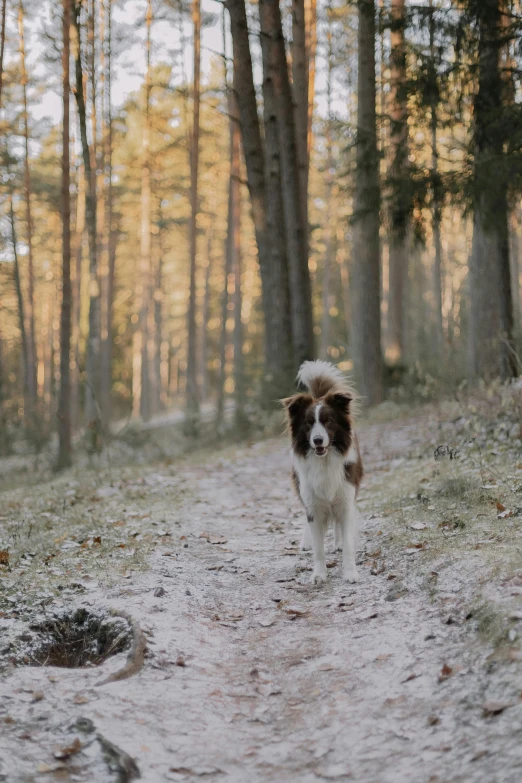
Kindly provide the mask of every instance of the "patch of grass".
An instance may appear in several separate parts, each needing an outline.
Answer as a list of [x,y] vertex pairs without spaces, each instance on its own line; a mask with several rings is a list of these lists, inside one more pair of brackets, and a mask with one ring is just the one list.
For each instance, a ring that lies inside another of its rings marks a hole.
[[484,602],[472,610],[472,614],[475,621],[475,626],[478,633],[482,638],[490,642],[494,647],[498,647],[508,642],[508,628],[505,616],[501,612],[499,607],[489,602]]
[[442,497],[450,499],[465,499],[472,496],[474,500],[481,493],[476,481],[467,476],[450,476],[442,480],[437,493]]

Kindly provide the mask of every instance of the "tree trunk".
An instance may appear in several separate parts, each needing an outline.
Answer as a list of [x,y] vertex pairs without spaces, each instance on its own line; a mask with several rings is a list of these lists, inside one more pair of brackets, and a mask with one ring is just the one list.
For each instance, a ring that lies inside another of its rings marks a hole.
[[6,6],[7,0],[2,0],[2,19],[1,28],[0,51],[0,110],[2,107],[2,99],[3,77],[3,66],[4,60],[5,40],[6,16]]
[[438,106],[439,98],[437,82],[438,81],[435,57],[435,11],[432,0],[429,1],[430,14],[429,26],[430,34],[430,70],[431,92],[431,119],[430,117],[432,164],[431,168],[432,208],[432,222],[434,253],[433,277],[435,318],[435,354],[437,359],[442,359],[444,352],[444,340],[442,314],[442,246],[441,237],[442,203],[443,197],[441,180],[438,163],[439,159],[437,141],[438,119]]
[[83,164],[78,170],[77,185],[76,217],[75,222],[75,259],[72,289],[72,325],[71,348],[73,367],[70,380],[71,388],[71,422],[73,431],[78,428],[80,416],[80,340],[81,304],[81,289],[83,246],[83,241],[85,226],[85,180]]
[[[276,331],[272,337],[282,357],[286,357],[285,361],[287,369],[281,377],[281,388],[283,388],[286,374],[292,380],[296,369],[293,364],[292,320],[291,316],[287,250],[285,225],[282,219],[283,209],[280,150],[277,117],[277,109],[272,69],[269,67],[268,38],[262,35],[261,42],[263,54],[263,104],[264,136],[266,153],[265,164],[265,179],[267,210],[267,228],[270,238],[270,276],[269,287],[271,307],[274,311]],[[275,389],[279,388],[276,382]]]
[[202,401],[206,401],[208,397],[208,324],[210,300],[210,284],[211,262],[213,232],[211,226],[208,230],[207,245],[207,257],[205,271],[205,282],[202,315],[202,329],[201,352],[201,397]]
[[237,433],[244,433],[247,428],[247,422],[245,410],[245,382],[243,348],[243,330],[241,318],[242,301],[241,282],[241,230],[240,209],[241,205],[240,182],[240,138],[239,113],[235,92],[229,91],[230,142],[230,184],[231,196],[229,204],[231,211],[231,218],[229,222],[230,237],[229,242],[232,258],[231,267],[234,279],[234,331],[233,335],[234,353],[234,376],[235,388],[234,401],[235,425]]
[[199,135],[200,127],[200,79],[201,13],[200,0],[193,0],[192,15],[194,34],[193,69],[193,122],[190,140],[190,166],[191,174],[190,197],[191,214],[189,225],[190,259],[190,281],[188,315],[187,383],[186,396],[186,432],[190,435],[196,435],[199,428],[199,395],[197,373],[196,288],[197,220],[199,207],[198,200]]
[[71,391],[70,382],[71,312],[72,302],[71,269],[70,190],[69,130],[70,98],[69,68],[70,48],[70,0],[63,0],[63,25],[62,86],[63,114],[62,143],[62,299],[60,323],[60,381],[58,415],[58,426],[59,448],[57,466],[62,469],[71,465]]
[[162,239],[164,231],[161,204],[160,204],[158,221],[159,225],[158,236],[158,256],[155,271],[153,303],[154,340],[153,361],[154,392],[153,407],[155,413],[162,409],[164,400],[162,380],[162,347],[164,343],[163,338],[163,257],[164,251]]
[[231,271],[232,259],[231,239],[232,201],[232,195],[231,178],[229,184],[227,222],[227,231],[224,256],[224,281],[222,293],[221,308],[221,325],[219,349],[219,372],[216,407],[216,426],[219,431],[223,431],[224,426],[225,389],[226,381],[226,360],[228,336],[227,323],[229,298],[229,279]]
[[271,76],[274,92],[280,157],[283,205],[289,273],[294,358],[298,366],[303,360],[313,358],[313,323],[310,279],[308,265],[308,249],[307,236],[302,207],[295,122],[279,4],[279,0],[260,0],[259,6],[263,54],[266,61],[265,69]]
[[309,67],[305,18],[305,0],[292,0],[292,44],[291,48],[292,68],[292,91],[294,107],[298,164],[302,214],[304,224],[306,228],[306,238],[308,242],[308,133],[309,113],[308,108]]
[[101,189],[103,195],[100,206],[100,221],[102,228],[101,261],[101,311],[102,323],[101,346],[101,407],[105,427],[108,427],[111,417],[112,361],[112,312],[114,277],[113,249],[112,158],[112,122],[111,99],[112,37],[112,0],[102,0],[100,8],[100,35],[101,41],[100,52],[102,115]]
[[373,0],[358,0],[359,21],[358,30],[358,105],[353,247],[352,283],[353,353],[355,373],[359,382],[359,388],[366,404],[371,405],[381,402],[383,398],[380,305],[379,211],[380,201],[380,191],[376,128],[375,45],[375,6]]
[[83,77],[81,28],[81,0],[72,0],[74,7],[73,17],[75,38],[74,43],[75,71],[76,83],[75,94],[78,110],[81,144],[86,186],[86,198],[85,217],[89,249],[89,330],[87,342],[86,372],[87,380],[85,392],[85,410],[86,426],[89,433],[89,447],[93,450],[100,449],[100,419],[99,414],[100,380],[100,296],[98,274],[96,210],[96,184],[91,163],[91,152],[87,137],[87,120]]
[[305,0],[306,47],[308,63],[308,115],[307,146],[308,168],[312,149],[313,131],[313,119],[315,96],[315,83],[316,61],[317,37],[317,0]]
[[146,73],[144,89],[144,100],[142,146],[141,197],[141,228],[139,273],[136,289],[136,308],[139,318],[134,334],[133,345],[133,417],[141,417],[143,421],[149,421],[151,414],[151,395],[148,316],[150,304],[151,272],[151,193],[150,148],[150,62],[151,48],[152,2],[148,0],[146,18]]
[[331,274],[335,256],[336,240],[335,230],[332,225],[333,219],[335,214],[333,188],[334,184],[332,173],[334,166],[332,147],[332,127],[333,123],[332,108],[332,81],[333,61],[332,38],[331,25],[327,31],[327,72],[326,95],[326,126],[324,135],[326,146],[326,203],[324,232],[325,238],[325,246],[323,276],[322,316],[321,337],[321,349],[320,354],[323,359],[327,359],[330,333],[330,304]]
[[24,193],[26,213],[26,238],[28,251],[26,312],[27,324],[26,329],[28,356],[28,374],[27,383],[29,407],[26,411],[27,420],[37,417],[37,376],[36,369],[37,363],[35,329],[34,302],[34,270],[33,247],[33,225],[31,199],[32,193],[29,163],[29,120],[27,92],[28,77],[26,67],[26,62],[24,28],[24,9],[22,1],[20,0],[18,14],[20,69],[23,101],[22,112],[24,140]]
[[[247,179],[258,252],[262,286],[262,300],[265,328],[265,367],[263,399],[273,401],[291,392],[295,368],[291,330],[289,293],[284,230],[281,219],[282,210],[281,189],[279,182],[279,158],[275,109],[272,113],[267,107],[270,101],[266,88],[266,66],[264,73],[265,132],[267,147],[267,171],[265,180],[265,159],[258,116],[245,6],[245,0],[225,0],[230,17],[233,48],[234,76],[233,86],[238,101],[243,152],[247,171]],[[276,143],[272,145],[270,132],[276,133]],[[266,116],[271,115],[271,122]]]
[[391,7],[390,112],[390,144],[391,160],[389,172],[390,188],[389,281],[388,319],[389,329],[389,354],[392,361],[399,363],[404,360],[406,337],[406,328],[408,261],[409,188],[408,181],[408,120],[406,74],[405,20],[405,0],[392,0]]
[[28,342],[26,328],[26,319],[23,292],[22,289],[18,253],[15,217],[13,203],[13,196],[11,192],[9,202],[9,211],[11,234],[11,241],[13,249],[13,266],[15,289],[17,301],[19,326],[20,330],[22,349],[23,364],[24,384],[24,407],[31,404],[29,392],[28,378],[29,374],[28,363],[29,355]]
[[476,9],[479,37],[478,88],[474,106],[474,193],[473,238],[470,262],[471,325],[471,367],[473,375],[484,379],[512,377],[517,372],[512,343],[513,323],[513,311],[509,259],[508,208],[506,178],[499,169],[499,162],[503,157],[504,134],[499,131],[499,117],[502,113],[504,86],[500,68],[501,30],[501,13],[498,0],[484,0]]

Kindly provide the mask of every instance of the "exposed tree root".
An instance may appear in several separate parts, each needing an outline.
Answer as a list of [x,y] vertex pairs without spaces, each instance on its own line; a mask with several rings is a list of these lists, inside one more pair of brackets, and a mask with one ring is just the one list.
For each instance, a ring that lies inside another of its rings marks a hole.
[[129,783],[133,780],[141,777],[139,769],[133,758],[120,748],[111,742],[98,732],[96,737],[102,748],[104,756],[110,770],[117,773],[118,777],[118,783]]
[[122,610],[109,610],[110,615],[114,617],[120,617],[126,620],[130,625],[132,632],[132,644],[128,655],[126,664],[121,668],[96,684],[99,686],[126,679],[138,673],[143,666],[146,647],[146,638],[138,623],[134,620],[130,614]]

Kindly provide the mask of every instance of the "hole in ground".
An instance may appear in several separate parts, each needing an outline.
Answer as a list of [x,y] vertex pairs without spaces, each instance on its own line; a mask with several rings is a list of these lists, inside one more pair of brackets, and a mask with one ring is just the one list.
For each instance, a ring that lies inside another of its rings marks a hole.
[[37,636],[32,635],[30,645],[26,647],[18,662],[29,665],[51,666],[69,668],[98,665],[108,658],[129,648],[132,640],[132,632],[127,622],[103,613],[97,613],[81,608],[73,612],[54,615],[31,625],[29,630],[36,632]]

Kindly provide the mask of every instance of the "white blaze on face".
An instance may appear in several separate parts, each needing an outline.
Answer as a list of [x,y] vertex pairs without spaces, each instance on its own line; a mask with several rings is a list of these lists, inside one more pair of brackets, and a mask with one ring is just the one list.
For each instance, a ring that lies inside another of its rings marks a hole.
[[322,403],[318,403],[315,407],[315,420],[310,433],[310,445],[312,449],[320,448],[321,447],[325,449],[330,445],[328,433],[326,429],[319,419],[320,411],[322,407]]

